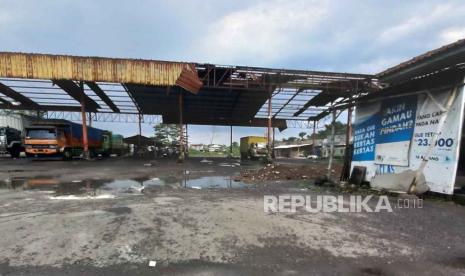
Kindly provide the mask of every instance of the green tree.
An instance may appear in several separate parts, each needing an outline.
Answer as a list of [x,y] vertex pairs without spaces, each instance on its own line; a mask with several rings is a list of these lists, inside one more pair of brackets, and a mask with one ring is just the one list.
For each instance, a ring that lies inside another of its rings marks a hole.
[[289,137],[287,141],[290,142],[294,142],[299,139],[296,137]]
[[180,130],[178,125],[172,124],[163,124],[161,123],[154,126],[155,136],[155,141],[156,145],[161,146],[168,146],[172,144],[174,142],[178,142],[179,140],[179,134]]
[[305,132],[301,132],[298,134],[301,140],[304,140],[304,138],[307,133]]
[[[329,137],[331,134],[331,124],[328,124],[324,126],[325,128],[317,133],[317,138],[321,139]],[[341,122],[337,121],[335,123],[335,134],[345,134],[347,129],[347,125]]]

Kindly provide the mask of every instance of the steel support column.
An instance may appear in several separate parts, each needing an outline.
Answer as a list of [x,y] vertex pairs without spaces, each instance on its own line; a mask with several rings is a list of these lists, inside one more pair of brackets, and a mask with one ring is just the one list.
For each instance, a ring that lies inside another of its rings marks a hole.
[[185,158],[184,149],[184,144],[183,146],[184,141],[183,136],[183,96],[182,91],[180,91],[179,96],[179,128],[180,134],[179,143],[179,151],[180,149],[179,155],[178,162],[183,162]]
[[85,159],[89,159],[90,155],[89,153],[88,136],[87,122],[86,113],[84,86],[84,84],[81,80],[80,84],[81,94],[81,105],[82,125],[82,132],[83,152],[83,158]]
[[272,158],[275,159],[275,154],[274,150],[275,146],[275,133],[276,129],[274,126],[272,129],[273,133],[272,140]]
[[232,139],[233,132],[233,128],[231,124],[230,129],[230,157],[234,156],[233,155],[233,137]]
[[271,138],[272,118],[272,87],[270,84],[269,89],[268,108],[268,116],[267,135],[267,143],[268,147],[267,156],[268,161],[271,161],[271,157],[272,147]]
[[332,172],[333,159],[334,155],[334,149],[335,135],[335,131],[336,113],[337,112],[336,109],[333,109],[332,114],[331,132],[330,143],[330,148],[328,166],[327,177],[328,181],[330,181]]
[[313,121],[313,125],[312,142],[312,152],[315,156],[316,152],[316,121]]
[[346,142],[346,146],[348,146],[352,137],[352,119],[353,107],[349,107],[348,110],[347,127]]
[[350,165],[351,163],[350,152],[352,149],[350,146],[350,142],[352,134],[352,116],[353,108],[351,105],[347,110],[347,124],[345,142],[344,161],[343,168],[341,172],[341,176],[339,180],[344,181],[350,178]]
[[141,125],[142,121],[142,117],[143,115],[139,113],[138,116],[138,128],[139,132],[138,139],[138,151],[140,151],[141,147],[141,143],[142,129]]

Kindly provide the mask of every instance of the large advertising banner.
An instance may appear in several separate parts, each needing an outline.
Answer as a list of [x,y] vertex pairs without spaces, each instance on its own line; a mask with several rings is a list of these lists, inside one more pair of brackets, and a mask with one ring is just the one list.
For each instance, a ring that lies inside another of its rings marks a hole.
[[357,121],[355,125],[354,124],[353,159],[355,161],[370,161],[374,159],[375,149],[375,144],[376,126],[378,122],[378,116],[380,108],[379,104],[375,105],[371,105],[366,107],[361,107],[357,108]]
[[409,150],[415,123],[417,99],[416,95],[412,96],[402,97],[402,99],[391,99],[384,101],[381,106],[381,112],[377,126],[378,127],[375,141],[376,145],[375,150],[375,163],[380,164],[402,166],[409,166]]
[[[452,194],[454,189],[456,172],[458,164],[459,148],[462,130],[464,103],[463,87],[449,110],[444,124],[433,148],[424,172],[426,179],[431,190],[439,193]],[[413,168],[417,168],[423,159],[429,146],[431,146],[433,134],[437,131],[437,127],[440,119],[443,112],[438,104],[444,106],[452,91],[447,91],[439,94],[433,94],[434,100],[426,95],[419,95],[419,108],[421,103],[422,105],[417,114],[415,127],[411,150],[410,159]]]
[[437,139],[424,171],[426,181],[431,191],[448,194],[453,194],[458,160],[459,148],[462,130],[464,103],[463,87],[461,87],[449,111],[445,114],[443,109],[453,90],[446,91],[439,93],[423,94],[393,98],[382,102],[370,103],[357,107],[354,126],[354,149],[352,166],[365,166],[367,170],[366,181],[370,181],[376,174],[399,173],[408,169],[414,170],[418,168],[432,142],[433,135],[437,130],[441,115],[448,115]]

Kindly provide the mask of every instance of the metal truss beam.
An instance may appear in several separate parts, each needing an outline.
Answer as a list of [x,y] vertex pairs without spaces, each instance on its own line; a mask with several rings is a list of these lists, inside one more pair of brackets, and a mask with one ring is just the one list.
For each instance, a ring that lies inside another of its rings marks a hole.
[[1,93],[10,98],[14,100],[19,102],[21,105],[33,108],[38,108],[39,105],[27,97],[7,86],[2,83],[0,83],[0,93]]
[[[115,113],[91,113],[90,116],[93,122],[103,122],[126,123],[139,123],[139,114]],[[50,111],[45,115],[49,119],[63,119],[72,121],[76,121],[81,122],[81,117],[80,113],[76,112],[68,112]],[[140,122],[151,124],[161,123],[162,121],[161,116],[155,115],[143,115]]]
[[104,102],[107,106],[115,112],[118,113],[121,111],[119,109],[113,102],[98,85],[94,82],[85,82],[88,87]]
[[53,80],[53,83],[60,87],[60,88],[66,92],[73,98],[78,102],[81,103],[83,99],[84,100],[84,104],[86,108],[86,111],[96,112],[100,107],[95,101],[81,91],[81,88],[72,81],[68,80]]

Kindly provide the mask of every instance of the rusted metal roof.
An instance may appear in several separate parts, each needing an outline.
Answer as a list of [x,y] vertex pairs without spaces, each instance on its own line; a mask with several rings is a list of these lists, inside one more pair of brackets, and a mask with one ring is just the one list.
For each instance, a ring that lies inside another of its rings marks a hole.
[[203,84],[198,77],[195,65],[191,63],[158,61],[150,60],[124,59],[93,57],[87,57],[60,55],[20,53],[0,52],[0,77],[34,79],[69,80],[99,82],[124,83],[141,84],[141,85],[170,86],[178,85],[191,92],[196,93]]
[[[372,75],[314,71],[265,68],[147,60],[13,53],[0,52],[0,82],[9,89],[4,94],[0,88],[0,108],[23,109],[55,111],[80,111],[80,104],[84,101],[87,112],[108,113],[161,115],[165,123],[179,123],[179,93],[183,94],[183,122],[191,124],[253,126],[267,126],[269,113],[266,105],[269,98],[272,98],[271,110],[272,125],[281,129],[286,128],[286,121],[308,121],[320,114],[322,108],[309,108],[313,104],[324,105],[328,100],[328,94],[321,91],[338,92],[337,97],[346,97],[370,88],[369,84],[376,82]],[[79,86],[76,81],[80,81],[87,85]],[[322,96],[314,97],[321,92]],[[318,98],[322,101],[314,103]]]
[[415,77],[433,72],[454,65],[465,62],[465,39],[462,39],[455,42],[427,52],[383,71],[375,75],[383,82],[398,82],[410,79]]

